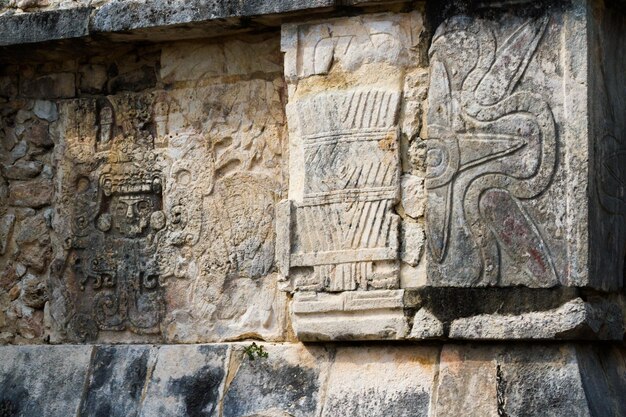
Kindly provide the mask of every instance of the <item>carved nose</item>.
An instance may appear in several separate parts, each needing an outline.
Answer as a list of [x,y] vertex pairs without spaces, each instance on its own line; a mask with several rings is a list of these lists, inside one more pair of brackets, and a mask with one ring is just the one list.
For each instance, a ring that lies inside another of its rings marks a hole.
[[127,219],[128,217],[129,219],[134,217],[134,214],[133,205],[128,205],[126,215]]

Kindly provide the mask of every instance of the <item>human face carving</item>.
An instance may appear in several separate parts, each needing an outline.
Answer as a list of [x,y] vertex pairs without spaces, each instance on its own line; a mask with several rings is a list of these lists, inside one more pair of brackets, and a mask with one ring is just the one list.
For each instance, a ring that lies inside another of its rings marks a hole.
[[116,195],[111,198],[110,209],[113,220],[113,225],[120,234],[126,237],[136,237],[143,233],[149,224],[151,214],[155,211],[154,203],[150,195],[140,194],[138,195]]

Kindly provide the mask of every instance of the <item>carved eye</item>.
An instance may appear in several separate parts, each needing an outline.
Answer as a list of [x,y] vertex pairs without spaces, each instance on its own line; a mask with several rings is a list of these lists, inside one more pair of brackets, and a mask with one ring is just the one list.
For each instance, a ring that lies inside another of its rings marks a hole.
[[137,204],[137,208],[138,212],[144,214],[150,211],[150,204],[145,200],[142,201],[139,201]]
[[118,202],[117,206],[116,207],[116,212],[118,216],[122,216],[126,215],[127,209],[127,204],[123,202]]

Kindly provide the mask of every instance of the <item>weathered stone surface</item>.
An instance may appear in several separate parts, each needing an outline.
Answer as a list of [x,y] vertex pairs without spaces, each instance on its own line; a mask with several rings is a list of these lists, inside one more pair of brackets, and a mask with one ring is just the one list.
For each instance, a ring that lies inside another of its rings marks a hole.
[[218,411],[218,405],[223,392],[226,376],[226,367],[228,355],[228,347],[224,345],[182,346],[163,346],[159,348],[155,366],[150,375],[150,383],[143,397],[143,407],[138,415],[144,417],[159,415],[171,415],[206,416],[216,415]]
[[401,184],[402,194],[401,201],[404,212],[409,216],[416,219],[424,216],[425,210],[426,194],[424,188],[424,179],[414,175],[404,175],[401,179]]
[[504,415],[555,416],[590,416],[573,348],[544,347],[540,346],[524,347],[488,347],[447,345],[442,349],[439,376],[435,397],[436,401],[430,414],[437,417],[466,415],[495,417]]
[[436,371],[438,352],[437,348],[410,347],[396,348],[364,347],[339,348],[335,356],[326,387],[326,398],[322,413],[322,417],[347,416],[371,416],[424,417],[429,416],[429,407]]
[[43,309],[44,305],[48,298],[47,289],[45,279],[29,273],[22,281],[22,291],[21,298],[23,303],[27,306],[36,309]]
[[[204,42],[168,44],[144,54],[140,61],[117,62],[117,75],[107,83],[110,93],[124,86],[123,76],[151,72],[149,84],[130,82],[128,92],[59,102],[59,119],[49,127],[58,145],[54,147],[59,188],[55,202],[56,213],[53,219],[55,258],[62,267],[50,284],[64,296],[50,305],[55,340],[98,340],[100,332],[125,340],[158,340],[187,343],[232,340],[252,337],[267,340],[281,340],[286,332],[286,295],[278,291],[275,267],[275,206],[283,194],[282,157],[284,121],[281,94],[283,86],[277,64],[281,60],[276,37],[270,39],[215,42],[208,48]],[[156,67],[167,82],[167,89],[136,91],[156,83]],[[257,47],[267,55],[263,61],[250,57],[248,51]],[[179,48],[199,57],[185,61],[176,53]],[[223,63],[209,71],[196,64],[214,61]]]
[[300,345],[285,346],[263,345],[268,357],[251,360],[245,355],[241,345],[231,357],[230,367],[234,373],[225,390],[222,412],[224,417],[264,416],[271,417],[285,416],[302,417],[320,414],[320,396],[322,392],[322,385],[326,379],[330,360],[329,352],[319,347],[307,347]]
[[423,226],[417,223],[405,221],[402,225],[400,239],[401,237],[401,260],[411,266],[414,267],[418,266],[424,252],[425,240],[425,234]]
[[576,347],[576,357],[591,417],[610,415],[620,416],[626,415],[626,398],[620,394],[626,386],[626,373],[624,369],[626,358],[624,350],[617,346],[604,347],[584,345]]
[[0,220],[0,255],[4,255],[6,251],[13,228],[15,221],[15,214],[5,214]]
[[85,396],[81,402],[79,415],[96,417],[105,416],[114,417],[137,416],[142,404],[142,396],[150,377],[149,373],[154,369],[154,363],[156,356],[156,349],[148,346],[96,346],[91,360],[89,377],[85,391]]
[[51,204],[54,194],[54,186],[51,180],[45,179],[37,179],[29,181],[12,182],[9,186],[9,204],[20,207],[32,207],[36,208]]
[[[426,184],[428,199],[429,279],[435,285],[524,285],[532,287],[549,287],[557,285],[593,285],[604,288],[615,288],[621,284],[615,275],[610,280],[589,274],[586,268],[588,253],[588,233],[585,227],[566,230],[566,225],[587,224],[588,149],[580,146],[579,137],[587,135],[587,69],[582,65],[592,47],[585,43],[584,5],[546,8],[540,16],[529,16],[522,10],[512,9],[510,13],[497,11],[488,19],[459,16],[448,19],[437,29],[431,49],[431,77],[429,94],[427,175]],[[557,64],[563,66],[563,71],[557,71]],[[495,36],[502,40],[496,44]]]
[[87,346],[65,346],[52,348],[48,346],[22,346],[18,347],[0,347],[0,409],[6,416],[31,416],[54,417],[77,415],[88,371],[88,367],[92,348]]
[[[278,40],[273,36],[265,40],[261,38],[253,43],[242,40],[233,40],[222,43],[183,42],[164,46],[162,53],[162,63],[160,69],[160,75],[164,83],[170,84],[176,82],[187,81],[210,77],[244,75],[260,71],[268,73],[282,73],[282,68],[280,56],[276,54]],[[247,54],[250,49],[254,49],[257,58],[252,60]]]
[[408,323],[403,311],[403,290],[378,290],[376,291],[353,291],[336,294],[318,293],[295,293],[292,308],[292,316],[293,328],[300,341],[353,340],[402,339],[408,331]]
[[102,65],[93,64],[91,65],[84,65],[79,68],[79,74],[78,87],[82,93],[98,94],[104,91],[108,78],[106,66]]
[[[287,108],[290,132],[290,166],[289,201],[281,203],[278,221],[287,223],[280,235],[278,251],[286,290],[319,293],[296,295],[292,306],[295,332],[306,340],[344,338],[348,339],[391,338],[404,337],[406,321],[393,292],[399,288],[399,218],[393,210],[399,196],[398,115],[400,110],[401,82],[406,68],[416,64],[415,47],[419,42],[423,27],[420,13],[387,14],[332,20],[319,24],[290,25],[283,27],[282,48],[285,53],[285,75],[289,83],[289,101]],[[353,312],[350,300],[358,300],[358,314]],[[338,295],[325,295],[324,292],[346,292]],[[378,308],[384,311],[367,313]]]
[[74,346],[0,347],[0,410],[7,415],[80,416],[175,415],[195,416],[214,415],[245,417],[362,416],[375,417],[398,416],[547,416],[551,417],[580,416],[594,417],[621,416],[626,408],[622,393],[626,387],[626,370],[623,347],[618,345],[565,344],[495,345],[390,346],[368,345],[335,348],[319,346],[260,344],[268,356],[251,359],[244,352],[251,344],[225,345],[135,346]]
[[588,134],[588,161],[591,178],[589,182],[589,222],[583,226],[589,233],[589,274],[606,288],[614,286],[614,281],[626,282],[626,165],[626,113],[624,109],[624,98],[626,94],[626,75],[623,70],[626,63],[622,47],[626,41],[626,20],[623,9],[618,9],[615,4],[608,3],[592,8],[589,18],[589,31],[590,43],[588,61],[590,67],[588,85],[590,95],[587,109],[591,124]]
[[589,339],[622,340],[624,335],[624,322],[621,310],[619,306],[608,302],[588,303],[578,298],[552,310],[532,312],[519,315],[508,315],[490,314],[457,319],[451,323],[449,335],[451,338],[466,339],[485,339],[492,340],[503,339]]
[[27,97],[43,99],[70,98],[75,95],[75,75],[70,73],[58,73],[56,74],[43,75],[33,79],[25,79],[21,81],[20,88],[20,92]]
[[439,338],[444,336],[444,324],[426,308],[421,308],[415,315],[413,319],[413,324],[408,338],[420,340],[424,339]]
[[86,36],[88,33],[88,21],[91,8],[77,8],[17,15],[4,15],[0,16],[0,46],[7,45],[41,42],[52,40],[73,38]]
[[50,101],[42,100],[36,100],[33,109],[33,113],[39,118],[47,121],[52,122],[56,121],[58,117],[58,113],[57,106],[54,102]]
[[21,180],[25,180],[33,178],[37,176],[41,171],[43,167],[42,163],[38,161],[30,161],[20,160],[13,164],[5,167],[2,171],[3,175],[8,179]]

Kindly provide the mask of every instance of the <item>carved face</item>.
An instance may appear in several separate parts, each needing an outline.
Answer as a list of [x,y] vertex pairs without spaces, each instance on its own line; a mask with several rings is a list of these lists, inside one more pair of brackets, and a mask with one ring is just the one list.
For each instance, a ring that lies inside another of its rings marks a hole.
[[158,210],[155,206],[152,196],[148,194],[138,194],[136,195],[114,195],[111,200],[110,207],[114,228],[122,235],[126,237],[135,237],[143,233],[149,224],[152,213]]

